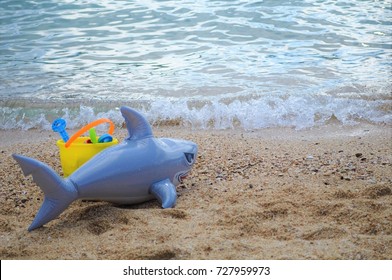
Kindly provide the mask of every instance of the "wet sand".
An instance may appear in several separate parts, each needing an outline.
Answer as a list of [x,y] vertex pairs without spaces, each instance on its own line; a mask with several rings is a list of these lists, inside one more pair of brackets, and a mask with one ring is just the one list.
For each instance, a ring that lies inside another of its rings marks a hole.
[[[286,128],[251,131],[232,130],[218,131],[186,131],[178,127],[153,127],[156,136],[182,138],[194,141],[200,146],[197,162],[184,184],[177,187],[178,197],[176,208],[162,210],[156,200],[133,206],[118,206],[104,202],[76,201],[57,218],[43,227],[31,232],[26,231],[43,201],[43,194],[30,177],[25,178],[10,154],[17,153],[33,157],[45,162],[61,174],[61,166],[56,145],[57,135],[48,131],[0,131],[0,203],[0,258],[5,259],[392,259],[392,126],[365,125],[350,127],[342,127],[337,125],[298,131]],[[127,131],[119,128],[114,135],[123,140]]]

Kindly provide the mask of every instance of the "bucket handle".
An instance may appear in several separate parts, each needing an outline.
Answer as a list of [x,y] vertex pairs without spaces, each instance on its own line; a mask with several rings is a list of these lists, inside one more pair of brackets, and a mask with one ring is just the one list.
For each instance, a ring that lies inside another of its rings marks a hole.
[[72,136],[65,144],[65,147],[68,148],[77,138],[81,136],[85,133],[90,129],[98,125],[106,122],[110,124],[110,126],[108,132],[109,134],[113,134],[114,130],[114,125],[112,121],[106,118],[101,118],[90,123],[83,127],[73,135]]

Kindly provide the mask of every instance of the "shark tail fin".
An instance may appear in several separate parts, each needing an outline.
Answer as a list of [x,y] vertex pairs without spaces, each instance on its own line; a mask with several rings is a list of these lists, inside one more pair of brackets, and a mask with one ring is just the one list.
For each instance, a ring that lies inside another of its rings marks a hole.
[[13,154],[13,158],[19,163],[25,176],[32,175],[34,181],[41,189],[44,193],[45,196],[44,201],[40,209],[28,230],[31,231],[45,224],[54,219],[62,213],[77,197],[77,190],[71,181],[66,179],[62,179],[54,170],[45,164],[37,160],[24,156]]

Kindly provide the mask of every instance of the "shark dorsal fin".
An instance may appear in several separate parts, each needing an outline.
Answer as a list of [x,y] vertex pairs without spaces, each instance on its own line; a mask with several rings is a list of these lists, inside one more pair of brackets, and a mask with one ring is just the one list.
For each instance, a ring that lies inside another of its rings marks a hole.
[[153,136],[151,127],[150,125],[143,115],[142,115],[136,111],[128,107],[124,106],[122,106],[120,110],[125,120],[128,132],[129,132],[129,138],[127,139],[134,140]]

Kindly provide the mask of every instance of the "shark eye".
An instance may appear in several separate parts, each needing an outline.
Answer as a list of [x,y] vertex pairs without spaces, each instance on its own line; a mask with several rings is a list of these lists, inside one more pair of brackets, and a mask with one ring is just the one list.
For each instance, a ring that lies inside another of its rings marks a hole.
[[194,162],[194,154],[192,153],[184,153],[186,159],[188,163],[189,164],[193,164]]

